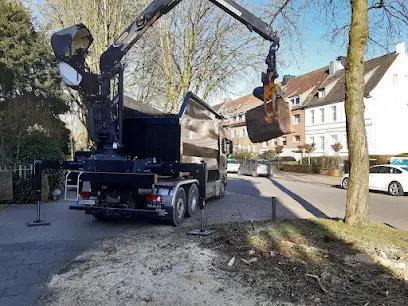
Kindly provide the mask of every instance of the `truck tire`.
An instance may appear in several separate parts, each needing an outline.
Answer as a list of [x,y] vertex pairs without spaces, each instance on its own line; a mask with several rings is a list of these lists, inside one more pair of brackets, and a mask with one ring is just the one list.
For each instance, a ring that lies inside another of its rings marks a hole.
[[192,217],[198,212],[199,208],[199,192],[198,187],[196,184],[192,184],[190,188],[189,189],[187,200],[187,205],[186,216],[188,217]]
[[182,223],[186,211],[187,205],[186,195],[185,191],[183,187],[180,187],[177,191],[175,196],[174,199],[174,204],[172,212],[172,218],[170,221],[172,226],[176,227]]

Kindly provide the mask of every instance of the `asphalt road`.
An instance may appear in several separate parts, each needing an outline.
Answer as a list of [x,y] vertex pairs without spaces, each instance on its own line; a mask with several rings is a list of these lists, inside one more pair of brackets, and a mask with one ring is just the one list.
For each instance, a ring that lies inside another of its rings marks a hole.
[[[227,190],[232,195],[249,196],[263,200],[266,198],[277,197],[282,207],[287,213],[299,218],[320,217],[343,218],[345,214],[346,191],[337,187],[321,184],[309,183],[281,178],[272,178],[270,179],[262,177],[255,178],[248,176],[240,176],[233,174],[229,174],[229,184]],[[408,229],[408,196],[394,197],[378,192],[370,192],[371,208],[371,217],[373,222],[378,223],[386,223],[392,226],[404,229]]]
[[[121,234],[136,235],[145,231],[151,233],[166,232],[174,230],[170,225],[144,220],[121,222],[100,222],[80,211],[72,211],[68,209],[70,203],[62,201],[42,205],[42,219],[50,221],[51,225],[43,227],[27,227],[25,223],[35,219],[36,205],[19,205],[0,208],[0,305],[37,305],[36,300],[41,293],[47,280],[68,261],[107,238],[116,237]],[[208,201],[205,210],[205,223],[210,229],[212,224],[235,221],[260,220],[270,219],[272,215],[271,197],[278,197],[277,214],[278,219],[321,217],[343,218],[345,210],[346,191],[329,185],[298,181],[292,177],[258,178],[230,174],[225,198]],[[372,220],[379,223],[386,223],[396,227],[408,229],[408,196],[400,197],[392,197],[384,194],[371,192]],[[200,228],[199,215],[193,218],[186,219],[182,226],[187,231]]]

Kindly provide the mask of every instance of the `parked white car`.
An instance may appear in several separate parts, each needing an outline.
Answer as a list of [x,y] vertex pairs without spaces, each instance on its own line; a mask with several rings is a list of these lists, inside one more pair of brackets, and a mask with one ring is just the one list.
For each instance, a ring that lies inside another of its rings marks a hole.
[[237,160],[231,159],[232,160],[227,160],[227,172],[233,173],[237,173],[240,166],[240,164]]
[[[402,166],[392,165],[386,164],[388,165],[381,165],[371,166],[369,172],[369,190],[376,190],[388,192],[391,196],[399,196],[404,195],[404,192],[408,192],[408,166]],[[349,174],[348,173],[343,176],[341,180],[341,184],[342,188],[346,189],[348,188],[349,178],[348,179]]]

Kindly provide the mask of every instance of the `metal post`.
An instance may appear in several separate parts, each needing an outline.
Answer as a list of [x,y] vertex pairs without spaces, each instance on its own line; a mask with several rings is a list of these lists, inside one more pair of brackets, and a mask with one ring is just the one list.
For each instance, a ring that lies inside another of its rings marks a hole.
[[201,192],[200,193],[200,229],[198,230],[194,230],[187,233],[189,235],[203,236],[207,236],[211,234],[212,232],[205,230],[204,219],[204,213],[206,197],[206,186],[207,180],[206,169],[206,165],[204,161],[202,161],[202,166],[200,170],[201,171],[200,176],[200,185],[199,187]]
[[40,213],[41,213],[40,207],[41,197],[41,186],[42,176],[41,161],[35,161],[34,164],[35,175],[34,178],[37,197],[37,217],[35,221],[30,222],[26,222],[27,226],[31,227],[34,226],[42,226],[49,225],[52,223],[42,220],[41,219]]
[[272,197],[272,221],[276,221],[276,209],[277,199],[276,197]]

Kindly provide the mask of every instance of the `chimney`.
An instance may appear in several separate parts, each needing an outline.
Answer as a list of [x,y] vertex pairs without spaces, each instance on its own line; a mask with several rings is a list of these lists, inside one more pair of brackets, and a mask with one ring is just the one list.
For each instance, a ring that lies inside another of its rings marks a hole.
[[335,73],[340,70],[344,69],[345,67],[346,57],[342,56],[338,56],[336,60],[330,62],[329,67],[329,75],[331,75]]
[[288,75],[284,75],[283,77],[282,86],[285,86],[289,81],[289,80],[294,78],[297,76]]
[[400,42],[402,43],[398,43],[396,46],[396,53],[398,54],[405,53],[406,51],[406,47],[405,42]]

